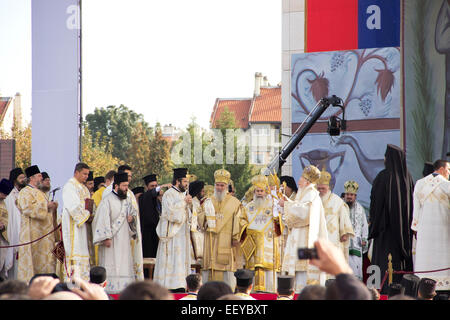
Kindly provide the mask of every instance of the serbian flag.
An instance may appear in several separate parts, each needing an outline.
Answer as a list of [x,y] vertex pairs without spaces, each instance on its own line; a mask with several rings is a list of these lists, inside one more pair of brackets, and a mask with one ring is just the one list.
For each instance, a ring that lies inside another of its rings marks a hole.
[[400,0],[306,0],[306,45],[305,52],[332,51],[357,49],[387,47],[396,47],[400,46]]

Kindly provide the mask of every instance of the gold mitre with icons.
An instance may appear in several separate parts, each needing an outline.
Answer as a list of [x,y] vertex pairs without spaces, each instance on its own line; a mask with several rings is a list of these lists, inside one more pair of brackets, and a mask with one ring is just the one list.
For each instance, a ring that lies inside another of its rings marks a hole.
[[195,174],[187,174],[186,177],[188,179],[189,183],[196,181],[198,178]]
[[216,170],[214,174],[215,183],[224,183],[228,185],[231,179],[231,173],[224,169],[218,169],[220,170]]
[[207,198],[211,197],[214,193],[214,186],[212,185],[205,185],[204,187],[205,195]]
[[316,184],[319,179],[321,175],[321,173],[319,169],[313,165],[309,165],[304,168],[302,175],[305,179],[314,184]]
[[280,185],[280,180],[276,174],[277,173],[269,174],[271,175],[266,175],[265,174],[267,170],[267,168],[262,168],[260,172],[261,175],[265,175],[267,178],[268,182],[269,187],[278,186]]
[[345,193],[357,194],[359,187],[358,183],[356,181],[350,180],[346,182],[345,181],[344,187]]
[[264,175],[257,175],[253,177],[251,181],[252,185],[257,188],[265,189],[267,188],[269,184],[268,177],[267,177]]
[[329,184],[331,180],[331,174],[325,170],[325,166],[320,173],[320,177],[317,182],[317,185],[329,185]]

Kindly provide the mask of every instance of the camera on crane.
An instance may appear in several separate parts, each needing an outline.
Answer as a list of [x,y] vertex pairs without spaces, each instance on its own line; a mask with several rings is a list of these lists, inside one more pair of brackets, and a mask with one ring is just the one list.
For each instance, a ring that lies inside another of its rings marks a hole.
[[336,116],[331,116],[328,121],[328,125],[327,132],[330,136],[336,136],[340,135],[341,130],[345,130],[345,120],[343,120],[339,118]]
[[342,119],[341,119],[336,116],[331,116],[328,121],[328,125],[327,132],[330,136],[336,136],[340,135],[341,130],[345,130],[346,128],[345,113],[345,108],[343,107],[343,103],[342,99],[339,98],[334,95],[332,97],[326,98],[326,103],[328,103],[328,105],[332,105],[336,107],[340,107],[342,109],[343,115]]

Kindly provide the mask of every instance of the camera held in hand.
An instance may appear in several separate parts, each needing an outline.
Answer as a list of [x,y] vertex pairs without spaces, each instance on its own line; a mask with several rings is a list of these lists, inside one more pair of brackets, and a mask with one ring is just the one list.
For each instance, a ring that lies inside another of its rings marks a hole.
[[316,248],[299,248],[298,251],[298,259],[300,260],[315,259],[319,259]]

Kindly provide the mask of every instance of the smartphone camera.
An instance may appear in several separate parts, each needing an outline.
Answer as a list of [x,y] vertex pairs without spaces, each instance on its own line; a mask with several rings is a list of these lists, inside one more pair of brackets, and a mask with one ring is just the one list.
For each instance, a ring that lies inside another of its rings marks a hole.
[[302,260],[313,259],[318,259],[318,256],[316,248],[299,248],[298,251],[298,259]]

